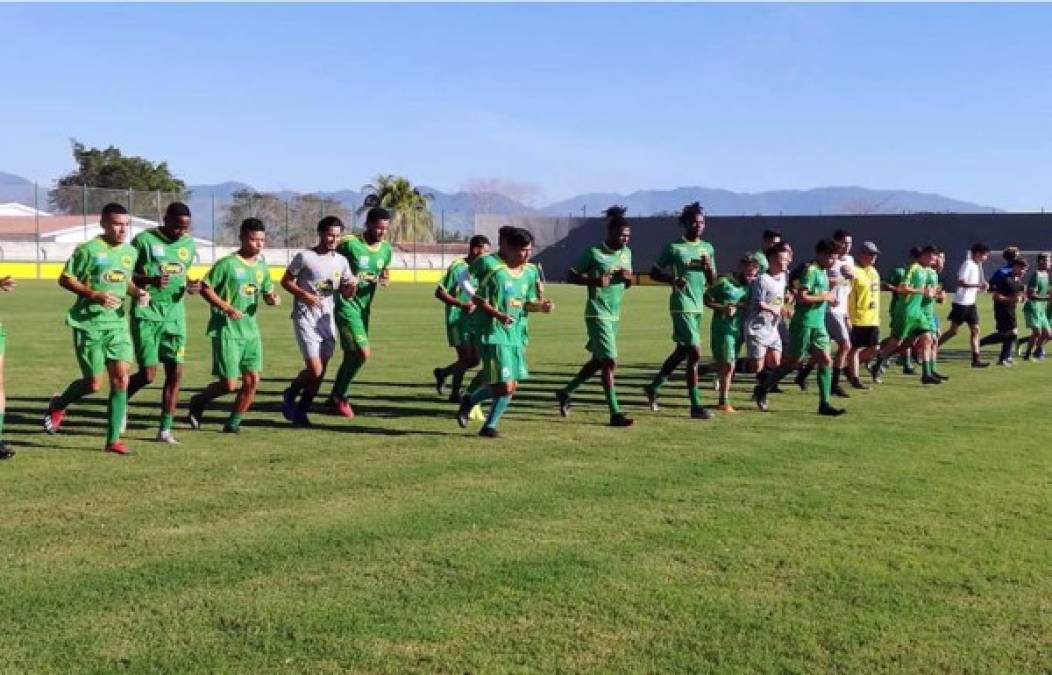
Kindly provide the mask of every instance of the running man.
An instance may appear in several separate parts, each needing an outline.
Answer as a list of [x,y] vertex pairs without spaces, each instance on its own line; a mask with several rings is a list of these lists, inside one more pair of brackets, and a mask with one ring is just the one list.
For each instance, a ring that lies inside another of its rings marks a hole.
[[490,320],[481,332],[483,364],[489,383],[463,397],[457,415],[458,424],[465,429],[471,409],[486,400],[493,400],[488,416],[478,435],[493,439],[499,436],[498,427],[500,419],[508,407],[519,383],[529,377],[522,331],[522,318],[525,311],[551,312],[554,306],[550,300],[537,301],[537,267],[526,265],[534,247],[532,235],[524,229],[516,228],[507,234],[505,251],[499,255],[500,263],[480,280],[475,301]]
[[200,429],[207,404],[224,395],[237,392],[232,411],[223,428],[224,433],[240,433],[240,426],[251,405],[260,381],[263,355],[262,340],[256,317],[260,294],[267,305],[274,306],[280,305],[280,297],[276,292],[267,265],[260,257],[265,244],[265,224],[257,218],[247,218],[240,225],[240,249],[216,262],[202,280],[201,294],[211,307],[211,315],[206,331],[212,342],[212,373],[217,379],[189,400],[188,422],[193,429]]
[[150,292],[150,301],[147,305],[133,304],[131,314],[131,334],[139,370],[130,378],[128,392],[129,401],[140,389],[154,382],[158,366],[163,364],[165,373],[157,442],[179,444],[172,432],[175,413],[177,409],[187,340],[187,331],[184,299],[186,294],[197,294],[202,286],[199,280],[190,280],[188,275],[195,256],[195,242],[190,234],[191,210],[180,201],[168,204],[161,226],[144,231],[133,238],[131,245],[137,252],[134,280],[136,285]]
[[987,368],[990,364],[981,360],[980,353],[980,325],[976,302],[978,293],[986,291],[989,287],[984,276],[982,266],[989,257],[990,249],[986,244],[976,243],[970,248],[968,257],[959,267],[957,275],[957,285],[949,316],[950,328],[939,337],[938,347],[942,346],[956,335],[963,324],[967,324],[970,332],[971,364],[972,368]]
[[466,372],[480,364],[481,357],[477,342],[473,337],[473,315],[476,309],[471,292],[464,288],[464,280],[469,277],[471,264],[489,252],[490,242],[486,236],[476,235],[469,240],[467,257],[453,260],[435,291],[435,297],[443,303],[447,342],[455,351],[457,359],[447,366],[434,369],[437,393],[441,396],[446,379],[451,375],[453,379],[449,398],[450,402],[459,402],[462,396],[462,383]]
[[880,349],[880,319],[879,315],[881,286],[879,272],[875,266],[880,250],[872,241],[865,241],[859,254],[851,283],[851,290],[848,300],[849,317],[851,324],[851,351],[848,357],[848,379],[854,389],[869,389],[859,378],[860,363],[867,363]]
[[1023,307],[1023,312],[1027,327],[1032,331],[1028,339],[1023,359],[1030,360],[1032,356],[1038,360],[1044,359],[1043,346],[1052,336],[1052,328],[1049,323],[1048,310],[1049,288],[1049,252],[1040,252],[1037,257],[1036,269],[1031,273],[1026,286],[1026,295],[1027,299]]
[[705,289],[716,280],[715,250],[710,243],[701,239],[705,226],[705,213],[699,202],[695,202],[684,207],[679,218],[683,231],[682,238],[667,245],[653,266],[650,276],[656,281],[671,284],[669,307],[673,328],[674,349],[652,381],[643,389],[652,411],[658,409],[657,400],[660,387],[665,383],[682,361],[686,360],[686,378],[691,418],[709,420],[713,414],[702,406],[698,377],[698,365],[701,353],[701,328],[704,305],[703,301]]
[[[850,334],[851,330],[848,314],[848,305],[854,272],[854,260],[850,253],[853,241],[852,234],[843,229],[837,229],[833,235],[833,240],[837,245],[838,249],[836,262],[828,271],[830,286],[834,299],[827,305],[826,328],[831,340],[836,344],[837,349],[833,364],[832,395],[849,399],[849,395],[841,385],[841,377],[846,368],[851,348]],[[794,380],[801,389],[806,390],[806,381],[815,362],[811,361],[801,369]]]
[[618,356],[617,337],[624,293],[632,284],[632,254],[627,245],[631,236],[631,227],[625,216],[625,207],[613,206],[605,210],[607,235],[604,241],[585,250],[577,262],[569,271],[568,283],[586,286],[585,322],[588,338],[586,348],[592,356],[569,383],[555,394],[561,416],[568,416],[573,392],[598,372],[601,376],[602,385],[610,416],[609,426],[629,427],[635,422],[623,413],[618,401],[615,388],[615,374]]
[[121,455],[129,454],[129,450],[120,439],[127,412],[127,392],[130,365],[134,358],[132,343],[124,308],[124,298],[130,294],[141,303],[149,301],[149,294],[135,285],[133,279],[136,257],[136,250],[126,243],[131,221],[127,211],[121,204],[109,203],[102,208],[100,219],[103,235],[77,246],[59,278],[59,286],[78,296],[67,315],[66,324],[72,328],[75,354],[83,377],[73,381],[62,394],[53,396],[43,420],[45,430],[51,435],[58,431],[69,406],[85,396],[100,391],[107,376],[110,384],[105,451]]
[[757,274],[761,275],[767,272],[769,265],[767,253],[773,246],[782,242],[782,234],[779,230],[771,229],[765,229],[762,234],[762,247],[751,254],[757,263],[758,267]]
[[346,418],[353,418],[356,414],[347,399],[348,390],[360,370],[371,357],[371,348],[369,342],[369,328],[372,306],[378,287],[387,285],[389,278],[389,269],[393,255],[390,243],[385,240],[390,223],[391,215],[385,208],[373,207],[367,212],[365,230],[362,235],[346,235],[335,250],[347,259],[352,273],[358,280],[355,296],[351,298],[337,297],[335,323],[339,334],[340,344],[344,355],[327,402],[329,409]]
[[335,296],[339,295],[346,298],[354,296],[357,282],[345,257],[335,252],[344,230],[344,223],[337,216],[326,216],[317,223],[318,240],[314,247],[297,253],[286,269],[280,284],[293,298],[292,320],[295,337],[305,366],[283,393],[282,415],[296,427],[310,427],[308,413],[322,383],[329,362],[335,352]]
[[793,280],[793,290],[796,297],[796,309],[789,327],[790,343],[783,362],[771,375],[753,389],[753,399],[761,412],[768,412],[767,397],[773,386],[790,373],[803,358],[810,356],[817,365],[820,400],[817,414],[827,416],[839,416],[847,412],[831,405],[832,374],[831,370],[832,360],[829,352],[830,340],[826,327],[826,305],[836,297],[830,292],[828,270],[838,263],[840,245],[831,239],[824,239],[817,242],[815,259],[809,263],[800,277]]
[[[981,339],[980,346],[1000,343],[1002,348],[996,365],[1007,367],[1014,365],[1013,355],[1018,333],[1016,309],[1025,296],[1025,287],[1022,280],[1029,263],[1021,256],[1016,254],[1011,257],[1008,274],[998,274],[1003,270],[999,270],[992,278],[990,288],[993,299],[996,332]],[[1004,255],[1008,259],[1008,248]]]
[[910,346],[921,359],[923,371],[921,382],[926,385],[940,384],[944,381],[934,373],[934,362],[931,352],[933,326],[923,301],[935,298],[937,283],[932,283],[931,270],[938,250],[929,244],[920,250],[916,261],[909,268],[904,279],[896,288],[896,293],[901,296],[895,304],[891,327],[891,336],[868,369],[877,384],[883,381],[884,368],[887,360],[903,346]]
[[[15,452],[2,438],[4,419],[6,408],[6,390],[4,378],[4,364],[6,348],[6,339],[7,335],[6,328],[0,322],[0,460],[9,459],[15,455]],[[7,292],[12,290],[17,286],[16,281],[10,275],[0,278],[0,290]]]
[[779,242],[766,251],[765,257],[769,263],[768,271],[757,276],[750,286],[748,313],[744,320],[744,329],[746,349],[749,362],[749,371],[757,373],[757,382],[763,381],[771,371],[780,365],[783,343],[779,326],[782,322],[785,309],[786,277],[790,254],[786,244]]
[[711,346],[717,375],[718,389],[718,410],[727,413],[736,413],[729,400],[729,392],[733,379],[735,365],[743,339],[743,320],[749,301],[749,290],[757,275],[758,263],[753,254],[746,253],[739,259],[736,272],[722,276],[704,293],[705,305],[714,311],[711,327]]
[[[894,269],[887,281],[882,283],[881,288],[891,294],[889,305],[889,319],[894,333],[895,316],[898,312],[898,307],[904,296],[897,290],[905,282],[909,268],[918,260],[920,253],[920,247],[914,246],[909,249],[907,256],[907,264]],[[900,343],[899,352],[899,358],[902,365],[904,375],[915,375],[915,370],[912,365],[912,355],[910,346],[912,342],[908,341],[904,344]],[[891,336],[881,342],[881,350],[893,340]],[[884,371],[880,370],[879,379],[874,375],[874,381],[878,383],[882,382]],[[868,367],[872,376],[874,370]]]

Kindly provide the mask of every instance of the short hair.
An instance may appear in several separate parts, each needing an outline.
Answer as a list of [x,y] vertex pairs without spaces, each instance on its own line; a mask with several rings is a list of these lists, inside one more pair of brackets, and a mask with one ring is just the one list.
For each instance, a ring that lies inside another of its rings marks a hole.
[[787,243],[783,241],[781,241],[769,247],[764,253],[766,257],[771,257],[789,251],[789,247]]
[[841,228],[839,228],[833,232],[833,239],[837,241],[842,241],[848,237],[852,236],[851,232]]
[[1016,246],[1010,246],[1003,249],[1002,256],[1005,261],[1010,263],[1018,257],[1020,253],[1020,249]]
[[768,228],[763,231],[762,235],[762,239],[767,240],[776,238],[781,239],[783,236],[781,231],[773,228]]
[[243,220],[240,226],[240,233],[243,235],[253,232],[265,232],[265,225],[262,220],[254,217],[250,217]]
[[127,215],[128,213],[127,209],[121,204],[114,202],[109,202],[101,210],[100,218],[104,219],[112,215]]
[[921,253],[921,248],[917,246],[912,246],[908,252],[908,257],[911,259],[915,259],[920,257]]
[[815,252],[821,254],[831,254],[836,252],[838,248],[837,244],[831,239],[821,239],[816,243]]
[[686,226],[694,223],[698,215],[704,215],[704,208],[699,204],[701,203],[696,201],[684,206],[678,219],[681,226]]
[[322,234],[327,230],[333,227],[338,227],[341,231],[345,228],[343,221],[335,215],[329,215],[331,216],[326,216],[319,220],[317,226],[317,230],[318,234]]
[[474,248],[484,246],[490,246],[490,242],[488,238],[484,235],[475,235],[469,239],[469,248]]
[[185,203],[176,201],[168,204],[164,216],[165,221],[171,218],[191,217],[191,212],[189,207]]
[[390,220],[391,216],[389,211],[382,207],[377,206],[369,209],[366,218],[366,224],[373,224],[380,220]]
[[607,221],[606,225],[609,232],[619,228],[629,226],[629,223],[625,216],[627,211],[626,207],[619,205],[614,205],[609,207],[604,211]]
[[1012,266],[1017,266],[1028,267],[1028,262],[1025,257],[1021,256],[1016,256],[1011,262]]
[[506,242],[508,237],[516,228],[510,225],[501,226],[498,230],[498,242]]
[[526,229],[514,227],[507,235],[506,242],[509,248],[524,248],[531,245],[533,242],[532,234]]
[[936,254],[939,252],[938,248],[932,244],[928,244],[920,248],[919,255]]
[[973,254],[984,254],[989,253],[991,249],[987,244],[983,243],[976,243],[971,246],[970,251]]

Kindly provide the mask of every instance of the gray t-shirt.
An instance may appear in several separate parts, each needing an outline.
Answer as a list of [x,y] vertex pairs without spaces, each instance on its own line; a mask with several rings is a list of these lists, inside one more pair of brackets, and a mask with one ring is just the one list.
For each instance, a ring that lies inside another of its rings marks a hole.
[[295,298],[291,315],[293,319],[316,319],[334,314],[334,296],[343,284],[350,283],[355,279],[351,271],[346,257],[335,252],[319,254],[311,248],[297,253],[286,269],[295,279],[298,286],[320,297],[322,301],[320,306],[312,308]]
[[780,307],[783,305],[786,285],[786,276],[784,272],[774,276],[766,272],[756,277],[750,286],[749,304],[745,324],[747,331],[757,334],[775,330],[780,319],[780,315],[761,309],[760,302]]

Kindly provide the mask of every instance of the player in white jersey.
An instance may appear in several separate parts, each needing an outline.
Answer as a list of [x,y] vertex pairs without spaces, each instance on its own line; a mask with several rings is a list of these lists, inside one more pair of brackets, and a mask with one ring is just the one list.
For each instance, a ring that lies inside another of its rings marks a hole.
[[321,218],[317,226],[318,242],[315,247],[298,252],[288,266],[281,281],[281,286],[295,298],[291,316],[295,335],[305,366],[283,394],[282,411],[285,418],[297,426],[310,426],[307,414],[320,386],[336,345],[335,315],[335,294],[340,293],[345,297],[354,297],[357,280],[352,273],[346,257],[337,253],[336,248],[343,234],[344,224],[335,215]]
[[787,274],[786,270],[790,257],[788,246],[780,242],[765,251],[768,268],[766,272],[757,276],[750,286],[749,304],[744,323],[744,333],[750,372],[756,372],[758,382],[780,364],[783,342],[778,326],[783,320]]
[[950,328],[940,336],[938,345],[941,346],[954,337],[962,324],[968,324],[970,332],[971,359],[973,368],[985,368],[990,364],[980,359],[980,325],[976,301],[979,293],[988,289],[989,285],[986,281],[982,265],[989,257],[991,247],[982,243],[976,243],[971,247],[967,259],[960,265],[957,276],[957,285],[949,316]]

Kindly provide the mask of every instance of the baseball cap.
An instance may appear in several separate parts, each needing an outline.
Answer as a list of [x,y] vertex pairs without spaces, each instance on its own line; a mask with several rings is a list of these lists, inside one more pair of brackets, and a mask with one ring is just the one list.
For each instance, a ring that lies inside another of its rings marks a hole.
[[871,241],[863,241],[862,248],[865,252],[875,255],[879,255],[880,251],[878,247]]

